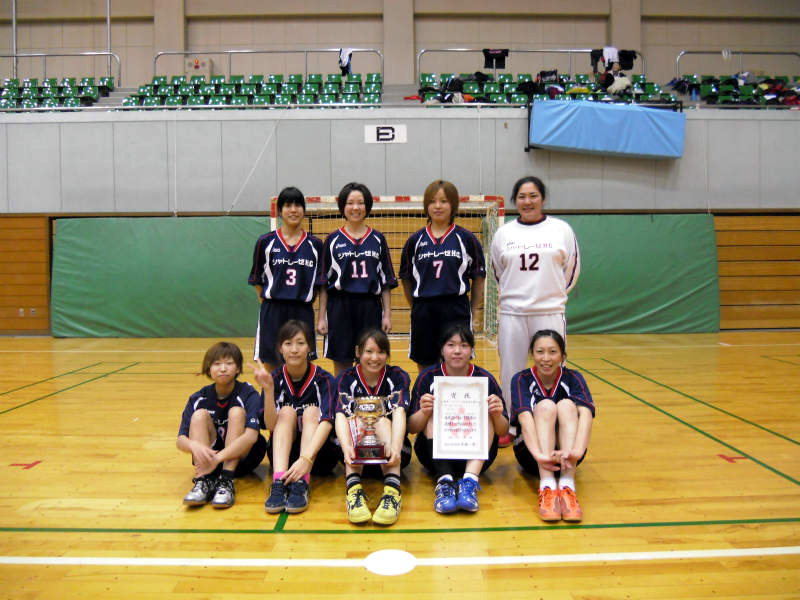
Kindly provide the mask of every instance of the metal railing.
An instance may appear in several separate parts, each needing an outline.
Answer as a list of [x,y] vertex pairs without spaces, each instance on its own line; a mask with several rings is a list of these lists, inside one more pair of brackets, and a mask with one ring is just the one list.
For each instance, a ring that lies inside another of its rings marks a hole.
[[724,59],[728,59],[735,55],[739,55],[739,73],[744,72],[743,61],[743,55],[770,55],[793,56],[800,58],[800,52],[796,51],[760,51],[738,50],[725,48],[718,50],[683,50],[676,56],[676,77],[681,77],[680,62],[682,57],[689,54],[696,55],[700,54],[709,55],[718,55]]
[[[153,61],[153,76],[158,75],[157,68],[157,62],[162,56],[169,55],[194,56],[219,55],[227,55],[228,59],[227,72],[228,79],[232,73],[232,56],[236,54],[304,54],[304,79],[307,79],[308,71],[308,55],[315,53],[335,53],[338,55],[341,49],[337,48],[310,48],[312,49],[292,50],[260,50],[244,49],[201,51],[161,51],[156,54]],[[381,77],[383,80],[384,64],[383,54],[378,49],[372,48],[350,48],[349,50],[354,53],[371,53],[376,54],[379,60]]]
[[42,57],[43,80],[47,78],[47,59],[50,57],[88,57],[105,56],[116,61],[117,65],[117,78],[115,84],[118,88],[122,82],[121,72],[121,62],[118,56],[114,52],[98,51],[93,51],[89,52],[77,52],[73,53],[65,52],[22,53],[10,54],[0,54],[0,58],[10,58],[14,59],[25,58],[33,58]]
[[[592,49],[509,49],[509,60],[513,54],[520,53],[545,53],[568,54],[569,62],[569,72],[572,73],[572,54],[591,54]],[[426,48],[420,50],[417,55],[416,76],[418,82],[421,71],[421,59],[424,54],[433,52],[440,53],[449,53],[453,52],[460,53],[464,52],[483,53],[483,49],[465,48]],[[636,49],[637,57],[641,59],[642,71],[643,76],[646,71],[646,64],[645,57]],[[495,66],[494,73],[496,80],[497,69]]]

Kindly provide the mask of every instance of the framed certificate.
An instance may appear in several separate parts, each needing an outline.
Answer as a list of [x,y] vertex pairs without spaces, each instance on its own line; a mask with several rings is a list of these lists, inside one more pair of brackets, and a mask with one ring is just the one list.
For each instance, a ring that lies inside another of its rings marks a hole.
[[488,419],[488,377],[463,377],[448,376],[435,378],[433,386],[434,404],[433,458],[456,459],[488,459],[489,444],[488,435],[489,428]]

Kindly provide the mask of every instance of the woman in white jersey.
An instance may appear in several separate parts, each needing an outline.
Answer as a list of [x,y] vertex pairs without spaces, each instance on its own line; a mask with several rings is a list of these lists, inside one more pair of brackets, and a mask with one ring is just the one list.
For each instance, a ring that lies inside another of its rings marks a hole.
[[[526,367],[527,351],[535,332],[546,329],[557,331],[566,339],[565,307],[568,293],[576,284],[580,270],[580,259],[578,245],[574,232],[566,222],[544,214],[543,207],[546,197],[546,187],[538,177],[528,176],[518,180],[513,187],[512,197],[519,213],[518,219],[506,223],[497,230],[492,243],[490,253],[499,293],[498,351],[501,365],[501,387],[509,412],[511,377]],[[511,438],[501,439],[501,445],[510,445]]]

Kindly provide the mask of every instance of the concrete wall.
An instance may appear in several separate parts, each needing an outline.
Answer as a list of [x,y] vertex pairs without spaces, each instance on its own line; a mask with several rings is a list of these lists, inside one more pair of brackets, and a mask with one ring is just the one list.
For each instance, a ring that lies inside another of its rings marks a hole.
[[[365,182],[376,195],[420,194],[435,177],[452,180],[463,194],[509,194],[514,180],[525,174],[538,174],[550,186],[549,210],[649,210],[797,209],[800,180],[800,114],[794,111],[732,111],[705,109],[688,111],[684,156],[676,161],[604,157],[542,151],[523,152],[527,137],[527,114],[523,109],[503,108],[411,109],[360,109],[332,111],[310,110],[17,114],[0,116],[0,213],[130,213],[263,212],[268,199],[286,185],[297,185],[306,195],[332,195],[352,179]],[[407,144],[364,144],[364,124],[405,124],[409,133]]]
[[[344,3],[327,0],[290,1],[232,0],[223,3],[216,0],[114,0],[112,7],[112,48],[123,60],[123,83],[131,88],[151,79],[153,54],[166,50],[208,50],[224,48],[291,49],[326,46],[373,47],[385,52],[387,83],[411,84],[415,81],[411,51],[435,47],[509,47],[521,49],[602,47],[609,44],[641,50],[646,57],[648,78],[664,83],[675,74],[675,57],[681,49],[720,49],[724,47],[752,50],[797,51],[800,37],[800,2],[772,0],[541,0],[497,0],[491,3],[475,0],[350,0]],[[18,0],[18,48],[19,52],[105,50],[105,3],[101,0]],[[237,57],[233,72],[302,72],[299,57]],[[55,58],[48,61],[48,75],[56,77],[106,74],[105,59]],[[426,57],[423,71],[473,71],[482,67],[480,54]],[[744,67],[763,73],[800,74],[799,58],[747,56]],[[527,54],[514,57],[508,67],[515,72],[535,72],[543,68],[569,69],[564,57]],[[711,55],[682,60],[682,71],[724,74],[738,69],[739,64]],[[9,3],[0,6],[0,48],[11,49]],[[41,60],[25,59],[19,63],[20,76],[42,77]],[[314,56],[308,67],[313,71],[335,72],[335,58]],[[181,63],[170,59],[159,64],[164,73],[180,72]],[[374,59],[356,59],[355,68],[363,72],[374,70]],[[0,72],[11,74],[11,60],[0,58]],[[589,71],[586,59],[573,66],[573,72]],[[227,73],[227,62],[217,59],[218,72]]]

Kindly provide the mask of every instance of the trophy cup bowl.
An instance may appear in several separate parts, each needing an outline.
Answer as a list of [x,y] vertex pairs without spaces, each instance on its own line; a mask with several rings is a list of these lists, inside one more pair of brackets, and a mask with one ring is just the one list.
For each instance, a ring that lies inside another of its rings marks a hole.
[[376,435],[375,427],[378,420],[387,413],[384,402],[385,398],[381,396],[366,396],[353,398],[354,413],[357,419],[360,419],[363,424],[364,434],[357,439],[355,445],[355,457],[352,464],[384,464],[388,462],[385,456],[384,447]]

